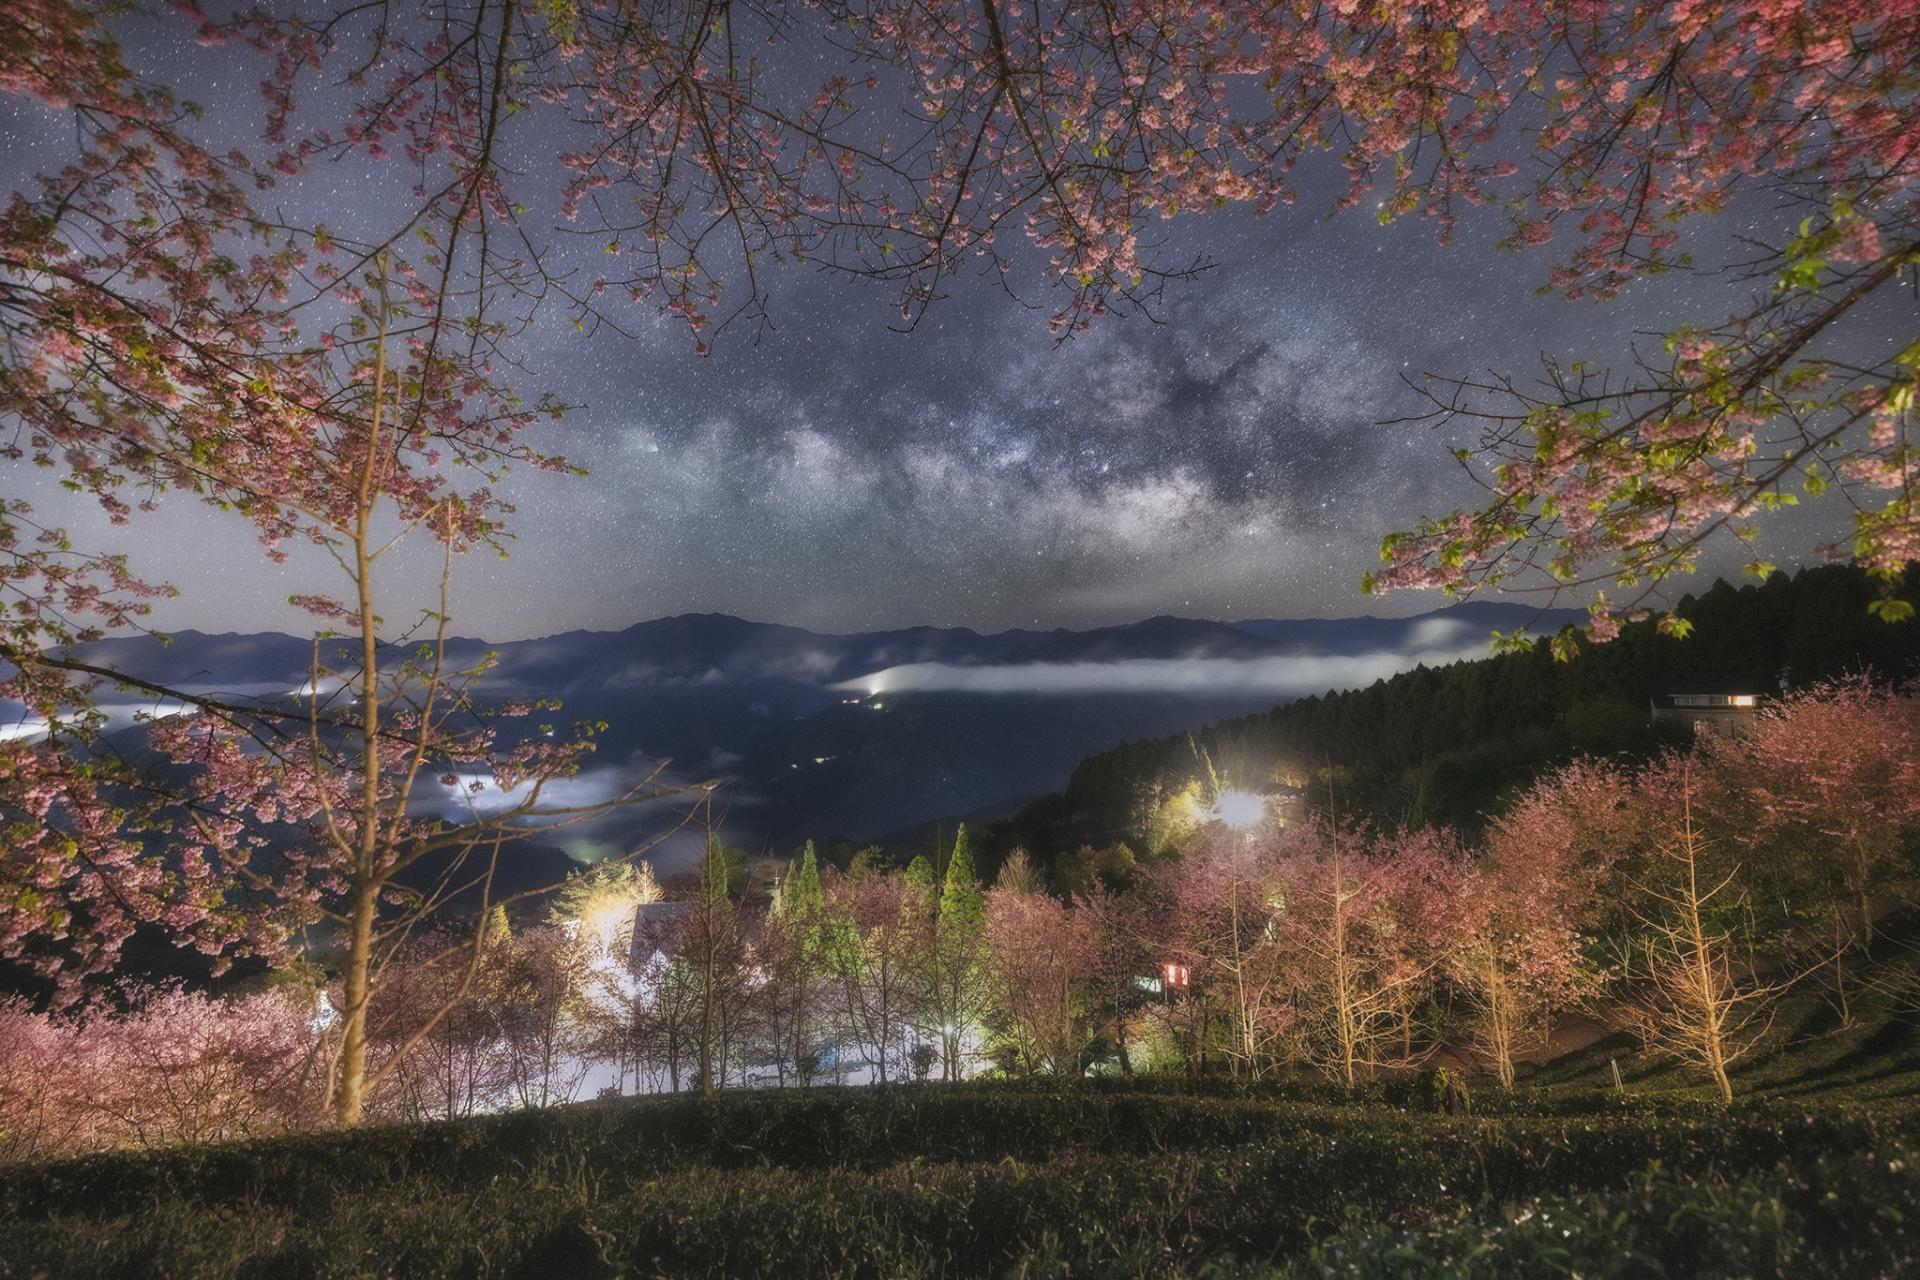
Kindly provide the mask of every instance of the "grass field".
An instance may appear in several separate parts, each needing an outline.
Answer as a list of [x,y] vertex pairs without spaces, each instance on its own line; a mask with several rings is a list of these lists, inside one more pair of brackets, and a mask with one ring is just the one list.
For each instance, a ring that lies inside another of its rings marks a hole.
[[[1815,992],[1788,1004],[1768,1046],[1738,1072],[1745,1099],[1725,1110],[1683,1073],[1636,1058],[1626,1044],[1603,1041],[1540,1069],[1510,1098],[1476,1091],[1472,1116],[1431,1112],[1412,1083],[1369,1086],[1352,1096],[1306,1081],[1241,1089],[1228,1082],[983,1083],[630,1100],[432,1125],[93,1159],[0,1173],[0,1277],[995,1275],[1868,1277],[1920,1274],[1920,1061],[1914,1027],[1882,1000],[1845,1029]],[[1619,1060],[1628,1091],[1614,1090],[1610,1060]]]

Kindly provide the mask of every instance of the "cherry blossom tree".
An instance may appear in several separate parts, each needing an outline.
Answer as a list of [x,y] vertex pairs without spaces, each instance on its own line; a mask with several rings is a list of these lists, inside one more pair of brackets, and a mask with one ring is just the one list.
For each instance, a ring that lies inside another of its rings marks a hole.
[[367,1026],[369,1085],[364,1096],[368,1111],[387,1119],[452,1119],[497,1107],[512,1094],[514,1064],[496,1015],[495,975],[503,971],[514,938],[497,926],[480,931],[476,942],[464,932],[442,927],[412,938],[393,952],[383,966],[389,980],[372,990]]
[[85,1102],[89,1084],[71,1066],[82,1059],[78,1046],[80,1032],[76,1021],[37,1011],[17,996],[0,1004],[0,1164],[46,1161],[78,1155],[104,1144]]
[[1432,1047],[1417,1032],[1418,1011],[1446,957],[1452,910],[1464,858],[1452,833],[1429,828],[1384,833],[1318,818],[1284,832],[1274,927],[1302,1017],[1298,1041],[1307,1060],[1349,1088],[1375,1069],[1413,1064]]
[[1714,743],[1721,769],[1733,771],[1732,784],[1758,844],[1774,843],[1800,867],[1812,866],[1835,910],[1849,916],[1848,929],[1862,944],[1872,940],[1881,898],[1911,883],[1913,868],[1907,856],[1908,841],[1920,830],[1920,700],[1854,679],[1807,689],[1763,710],[1747,735]]
[[[128,678],[77,663],[59,647],[138,620],[154,593],[111,559],[76,557],[51,529],[22,545],[32,514],[15,503],[0,539],[15,551],[9,583],[21,600],[5,640],[12,674],[1,691],[42,715],[45,739],[7,742],[2,802],[22,838],[9,849],[6,948],[69,982],[106,970],[137,922],[154,920],[206,951],[275,950],[295,927],[332,922],[345,935],[336,1116],[352,1124],[368,1091],[367,1012],[383,951],[450,899],[479,892],[482,920],[500,850],[546,822],[581,816],[542,805],[543,787],[578,770],[587,737],[499,736],[498,712],[471,697],[476,671],[457,672],[446,662],[447,590],[411,624],[389,627],[379,610],[379,567],[409,533],[437,543],[447,559],[500,538],[506,506],[492,489],[507,466],[563,467],[520,438],[560,406],[520,400],[501,378],[502,344],[531,320],[538,266],[505,245],[513,211],[501,201],[493,152],[512,107],[502,57],[521,27],[512,4],[458,15],[416,79],[403,69],[351,109],[342,129],[301,133],[294,89],[318,71],[299,32],[256,14],[205,29],[205,40],[246,39],[275,57],[264,139],[285,148],[265,167],[237,151],[216,159],[193,141],[188,105],[133,78],[93,5],[34,5],[9,13],[7,85],[80,120],[79,160],[13,201],[1,232],[7,273],[6,404],[34,460],[64,468],[70,484],[123,520],[133,510],[121,493],[178,488],[252,520],[272,556],[291,543],[321,549],[342,569],[344,590],[295,600],[354,639],[338,671],[334,649],[316,641],[307,705],[252,709],[196,698],[149,731],[156,754],[187,770],[189,782],[154,795],[156,771],[105,766],[84,747],[101,722],[88,708],[97,683]],[[422,183],[397,223],[364,235],[283,222],[258,210],[253,195],[324,160],[383,159],[385,138],[403,130]],[[423,777],[467,800],[469,823],[424,816],[415,798]],[[376,36],[373,61],[418,48]]]
[[1698,1067],[1710,1079],[1723,1103],[1733,1101],[1729,1067],[1752,1050],[1771,1025],[1778,998],[1792,977],[1767,977],[1753,941],[1746,870],[1729,841],[1716,836],[1705,823],[1713,792],[1725,784],[1708,762],[1691,753],[1669,753],[1635,777],[1630,811],[1641,835],[1638,856],[1624,865],[1623,889],[1634,926],[1632,960],[1625,975],[1637,981],[1641,1005],[1654,1043],[1678,1060]]
[[1130,1022],[1148,1004],[1149,994],[1141,987],[1141,979],[1153,977],[1159,963],[1150,941],[1151,928],[1147,907],[1140,890],[1116,891],[1097,884],[1075,898],[1072,904],[1094,945],[1093,977],[1098,991],[1096,1003],[1109,1027],[1122,1074],[1132,1075],[1134,1070],[1129,1033]]
[[916,1017],[922,988],[916,980],[915,957],[925,953],[928,924],[919,894],[909,888],[903,873],[872,869],[832,879],[825,889],[827,957],[843,1003],[844,1026],[880,1084],[889,1082],[889,1064],[900,1067],[905,1051],[906,1030]]
[[1285,903],[1273,836],[1230,831],[1215,824],[1205,838],[1159,880],[1168,896],[1169,959],[1187,968],[1189,999],[1209,1000],[1223,1011],[1228,1025],[1228,1058],[1234,1074],[1257,1078],[1277,1059],[1281,1039],[1293,1029],[1293,997],[1278,930]]
[[745,1029],[743,1013],[753,981],[742,909],[736,895],[746,887],[733,882],[728,848],[718,839],[710,810],[694,888],[677,930],[673,960],[697,992],[697,1010],[692,1025],[700,1091],[709,1097],[725,1085],[731,1047]]
[[93,1015],[85,1022],[81,1056],[65,1067],[89,1081],[89,1099],[121,1141],[148,1148],[277,1134],[313,1125],[325,1105],[325,1065],[315,1040],[311,999],[291,988],[221,999],[168,987],[144,993],[138,1006],[123,1016]]
[[996,1021],[1013,1058],[1025,1072],[1072,1076],[1079,1073],[1081,1053],[1090,1040],[1093,971],[1098,959],[1098,944],[1084,917],[1061,900],[1045,892],[1022,893],[996,887],[985,894],[984,925],[990,976],[990,996]]
[[1598,885],[1616,853],[1607,843],[1590,840],[1589,824],[1625,803],[1626,786],[1613,771],[1584,762],[1563,768],[1530,788],[1490,825],[1479,857],[1463,868],[1447,925],[1446,968],[1475,1007],[1475,1045],[1492,1065],[1502,1088],[1513,1087],[1516,1057],[1544,1043],[1553,1018],[1598,989],[1602,973],[1587,957],[1585,931],[1595,923]]
[[324,1117],[328,1079],[313,991],[286,983],[272,989],[224,997],[186,991],[175,985],[121,988],[122,1008],[92,1010],[84,1015],[36,1012],[17,1000],[0,1007],[0,1162],[63,1158],[116,1147],[157,1147],[267,1136],[312,1127]]
[[585,1011],[591,982],[590,949],[594,943],[551,926],[526,930],[514,935],[488,975],[490,1002],[502,1035],[508,1077],[515,1096],[521,1106],[538,1107],[572,1100],[592,1063],[592,1028]]

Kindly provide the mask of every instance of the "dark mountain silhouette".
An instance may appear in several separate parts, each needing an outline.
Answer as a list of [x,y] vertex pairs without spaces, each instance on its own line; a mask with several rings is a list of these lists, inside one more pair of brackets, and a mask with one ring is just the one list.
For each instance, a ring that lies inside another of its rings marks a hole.
[[[1120,744],[1267,708],[1335,682],[1363,683],[1433,655],[1480,652],[1490,632],[1536,621],[1538,610],[1516,604],[1471,604],[1409,618],[1213,621],[1165,616],[1090,630],[978,632],[967,628],[918,627],[838,635],[716,614],[687,614],[644,622],[618,631],[574,631],[498,645],[467,637],[448,642],[449,661],[461,669],[491,663],[477,683],[482,700],[537,696],[561,701],[554,722],[605,721],[593,768],[632,776],[667,758],[679,778],[724,776],[734,782],[729,814],[735,840],[782,845],[809,835],[867,838],[948,814],[973,812],[1062,787],[1081,758]],[[285,635],[180,632],[165,641],[148,635],[79,646],[76,657],[160,684],[237,699],[285,700],[307,685],[316,658],[313,641]],[[585,855],[640,839],[657,815],[584,828],[573,851]],[[1013,688],[954,688],[955,679],[1008,668],[1034,676]],[[333,638],[319,650],[320,665],[343,671],[355,662],[352,645]],[[104,699],[130,714],[153,695],[107,691]],[[1085,684],[1088,671],[1123,673],[1114,687]],[[932,670],[947,677],[916,688],[911,674]],[[1050,686],[1054,671],[1073,672],[1075,679]],[[1545,617],[1549,629],[1572,616],[1563,611]],[[390,662],[415,648],[395,643]]]

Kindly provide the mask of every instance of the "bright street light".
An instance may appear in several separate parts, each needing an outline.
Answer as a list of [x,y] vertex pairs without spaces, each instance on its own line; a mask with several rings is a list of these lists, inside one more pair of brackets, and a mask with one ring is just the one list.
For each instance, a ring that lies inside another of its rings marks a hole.
[[1253,826],[1262,820],[1265,815],[1266,800],[1261,796],[1244,791],[1228,790],[1219,795],[1214,808],[1214,814],[1224,825],[1237,830]]

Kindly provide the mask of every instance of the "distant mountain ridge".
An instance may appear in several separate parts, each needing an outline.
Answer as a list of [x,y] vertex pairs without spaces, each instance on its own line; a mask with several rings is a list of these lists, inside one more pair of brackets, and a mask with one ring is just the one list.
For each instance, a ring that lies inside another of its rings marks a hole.
[[[669,757],[677,773],[733,780],[731,817],[744,841],[781,843],[809,835],[865,838],[947,814],[971,812],[1062,787],[1078,761],[1102,749],[1253,711],[1337,684],[1363,683],[1412,664],[1483,652],[1490,632],[1528,625],[1547,632],[1583,615],[1492,601],[1462,605],[1405,618],[1203,620],[1163,616],[1108,628],[995,631],[927,626],[838,634],[709,613],[674,615],[611,631],[577,631],[495,644],[464,636],[447,642],[455,668],[494,663],[477,688],[481,698],[542,697],[561,701],[557,721],[604,720],[594,768],[635,773]],[[153,637],[113,638],[75,648],[86,661],[196,693],[274,700],[295,696],[308,682],[316,654],[313,641],[277,633],[208,633],[185,629],[164,643]],[[937,684],[874,694],[857,683],[890,671],[1039,672],[1033,687],[984,690]],[[615,823],[580,835],[574,852],[590,857],[638,837],[636,831]],[[354,664],[352,646],[336,638],[320,645],[320,664],[340,671]],[[1086,687],[1088,671],[1126,673],[1119,687]],[[1073,672],[1082,682],[1047,688],[1047,672]]]
[[[720,677],[734,679],[793,678],[829,686],[894,666],[933,662],[961,664],[1130,661],[1155,658],[1284,656],[1305,653],[1352,653],[1403,646],[1424,627],[1443,622],[1484,633],[1528,625],[1545,634],[1584,617],[1584,612],[1499,602],[1470,602],[1403,618],[1259,619],[1225,622],[1163,615],[1128,624],[1077,631],[1067,628],[989,632],[928,626],[855,633],[827,633],[715,613],[676,614],[612,631],[575,630],[505,643],[458,636],[447,641],[453,663],[471,664],[490,651],[497,655],[498,673],[561,685],[626,676],[667,683]],[[150,636],[112,638],[74,647],[73,656],[163,684],[297,685],[307,678],[314,642],[282,633],[212,633],[184,628],[163,640]],[[322,657],[338,664],[352,660],[351,646],[337,639],[322,645]]]

